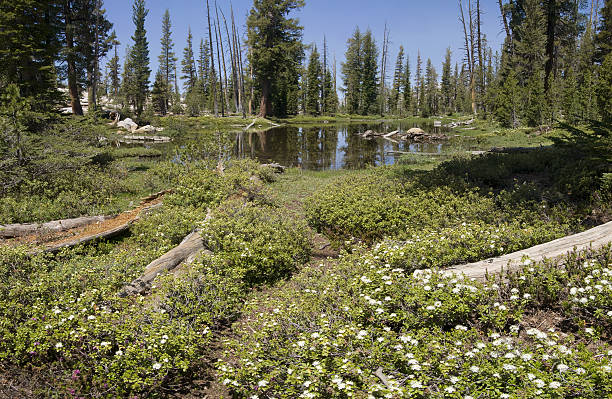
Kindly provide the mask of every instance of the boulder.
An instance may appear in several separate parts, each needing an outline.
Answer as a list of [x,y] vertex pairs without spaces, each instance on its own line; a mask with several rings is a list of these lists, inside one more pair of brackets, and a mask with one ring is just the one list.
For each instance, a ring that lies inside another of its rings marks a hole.
[[412,128],[407,131],[407,134],[414,135],[423,135],[427,133],[423,130],[419,128],[415,127],[416,128]]
[[150,125],[146,125],[135,130],[134,133],[152,133],[157,132],[157,129],[154,127]]
[[123,128],[131,132],[135,132],[138,128],[138,125],[130,118],[126,118],[126,119],[117,123],[117,127]]

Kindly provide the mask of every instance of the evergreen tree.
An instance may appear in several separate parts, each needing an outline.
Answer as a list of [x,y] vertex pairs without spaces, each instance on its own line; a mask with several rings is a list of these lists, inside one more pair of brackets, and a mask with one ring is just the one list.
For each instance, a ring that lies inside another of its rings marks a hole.
[[126,63],[131,70],[130,77],[133,81],[127,87],[126,96],[133,106],[137,116],[140,116],[144,108],[148,94],[149,79],[150,75],[148,42],[146,36],[145,23],[145,19],[149,12],[145,7],[145,0],[134,0],[133,7],[133,14],[132,19],[135,25],[135,31],[132,37],[133,45],[130,52],[129,59]]
[[188,30],[187,45],[183,52],[183,58],[181,62],[182,66],[182,74],[181,78],[185,80],[185,89],[186,93],[190,93],[196,85],[197,81],[197,73],[192,44],[192,35],[190,27]]
[[530,126],[537,126],[543,123],[543,119],[546,113],[546,103],[544,83],[544,73],[546,36],[541,28],[545,25],[544,13],[539,0],[525,0],[523,6],[524,6],[525,16],[524,20],[518,28],[520,40],[515,42],[516,63],[512,67],[520,71],[524,89],[525,106],[523,112],[526,123]]
[[306,105],[305,109],[307,114],[314,115],[320,115],[320,104],[322,89],[322,82],[321,69],[320,56],[315,45],[310,56],[307,72]]
[[403,65],[404,55],[404,49],[402,45],[400,47],[396,62],[393,79],[393,83],[391,93],[389,100],[389,105],[390,111],[394,114],[398,112],[400,95],[401,90],[401,86],[403,82],[404,69]]
[[162,115],[166,115],[167,111],[167,94],[169,91],[165,78],[164,74],[161,68],[157,73],[151,94],[153,110],[157,113]]
[[421,85],[422,77],[422,60],[420,54],[420,50],[417,55],[417,62],[415,80],[415,95],[413,107],[413,115],[420,115],[422,108],[423,94]]
[[254,0],[247,22],[249,49],[250,47],[249,59],[261,98],[259,116],[264,117],[271,114],[280,115],[297,112],[299,83],[299,67],[304,55],[303,47],[301,40],[303,28],[299,24],[297,19],[285,17],[292,11],[304,6],[304,0],[285,0],[281,2],[273,0]]
[[60,23],[58,16],[60,11],[58,3],[41,0],[16,0],[14,1],[0,1],[0,95],[4,93],[10,84],[18,85],[19,97],[35,99],[31,103],[33,109],[41,111],[51,110],[62,99],[57,89],[57,70],[55,66],[61,46]]
[[437,115],[439,110],[438,76],[436,71],[430,59],[427,60],[425,79],[424,91],[424,95],[425,99],[423,109],[423,116],[427,117]]
[[323,85],[324,99],[325,107],[324,107],[326,115],[335,115],[337,111],[338,107],[338,96],[336,91],[334,88],[333,81],[331,73],[329,69],[327,69],[324,74]]
[[174,75],[174,63],[178,61],[173,50],[174,44],[172,40],[171,23],[170,14],[168,9],[166,9],[162,21],[161,53],[158,58],[160,67],[160,72],[164,80],[164,84],[160,87],[164,87],[168,90],[165,94],[166,111],[169,107],[170,101],[172,97],[172,87],[175,76]]
[[107,65],[109,72],[109,77],[110,95],[114,100],[119,96],[119,92],[121,83],[120,76],[120,61],[117,52],[117,46],[115,45],[114,51],[114,55],[109,61]]
[[405,70],[403,76],[402,92],[403,96],[403,102],[402,106],[404,111],[409,114],[412,109],[412,95],[411,78],[411,74],[409,58],[408,56],[406,57]]
[[361,107],[361,84],[363,63],[362,46],[362,36],[358,27],[357,27],[354,32],[352,37],[347,40],[347,50],[345,55],[346,61],[341,67],[345,90],[346,112],[350,114],[357,114]]
[[604,5],[601,12],[600,24],[598,28],[598,32],[595,39],[596,50],[595,53],[595,61],[602,64],[605,58],[612,50],[612,0],[604,0]]
[[601,66],[599,83],[597,91],[597,96],[600,114],[604,123],[612,125],[612,52],[609,52],[604,59],[604,61]]
[[452,113],[453,103],[453,90],[452,86],[451,65],[451,49],[447,47],[446,53],[445,60],[443,64],[442,72],[441,87],[442,107],[442,111],[448,113]]
[[200,49],[198,63],[198,79],[199,85],[205,98],[208,97],[209,92],[209,88],[208,81],[209,83],[210,63],[210,59],[209,48],[204,40],[205,39],[201,39],[200,45]]
[[377,112],[378,80],[378,50],[371,31],[367,30],[363,37],[362,44],[363,64],[361,82],[361,106],[360,113],[363,115],[369,115]]

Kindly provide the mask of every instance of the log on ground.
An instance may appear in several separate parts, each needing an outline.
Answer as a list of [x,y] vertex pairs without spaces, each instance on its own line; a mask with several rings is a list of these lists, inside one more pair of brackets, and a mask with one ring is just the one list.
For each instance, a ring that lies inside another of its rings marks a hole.
[[22,237],[35,234],[40,234],[55,233],[86,226],[95,223],[102,222],[113,217],[111,216],[92,216],[88,217],[83,217],[59,220],[42,223],[15,224],[5,225],[0,225],[0,237],[7,238]]

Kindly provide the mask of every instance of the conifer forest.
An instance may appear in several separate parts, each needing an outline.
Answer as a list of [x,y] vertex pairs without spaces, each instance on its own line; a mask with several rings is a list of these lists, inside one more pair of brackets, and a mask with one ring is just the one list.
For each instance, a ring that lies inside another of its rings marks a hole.
[[275,399],[283,398],[612,399],[612,0],[472,0],[370,3],[345,0],[185,0],[165,3],[158,0],[1,0],[0,5],[0,398],[228,398]]

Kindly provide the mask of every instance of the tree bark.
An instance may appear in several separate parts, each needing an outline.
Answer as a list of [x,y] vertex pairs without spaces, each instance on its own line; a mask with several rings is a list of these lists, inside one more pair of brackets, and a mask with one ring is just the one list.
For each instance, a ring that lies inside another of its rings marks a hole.
[[546,53],[547,59],[545,65],[545,75],[544,86],[547,97],[550,97],[550,82],[554,67],[555,61],[555,43],[556,37],[557,13],[556,0],[548,0],[547,9],[547,34]]
[[211,75],[213,78],[210,83],[212,84],[212,90],[214,109],[214,114],[216,118],[218,115],[218,105],[216,93],[216,79],[214,79],[215,75],[214,56],[213,44],[211,24],[210,17],[210,13],[209,2],[210,1],[206,0],[207,12],[208,27],[209,37],[210,50],[211,68]]
[[271,114],[271,105],[270,100],[271,88],[271,84],[270,80],[266,79],[262,81],[262,91],[260,105],[259,117],[265,118],[267,115]]
[[498,2],[503,23],[506,34],[507,39],[511,41],[511,36],[508,21],[505,13],[503,9],[503,5],[502,0],[498,0]]
[[67,61],[67,70],[68,88],[71,101],[71,107],[74,115],[83,115],[83,110],[80,101],[80,97],[77,82],[77,76],[74,42],[74,28],[72,18],[72,10],[70,5],[71,1],[65,1],[64,6],[64,10],[65,36],[67,52],[66,63]]

